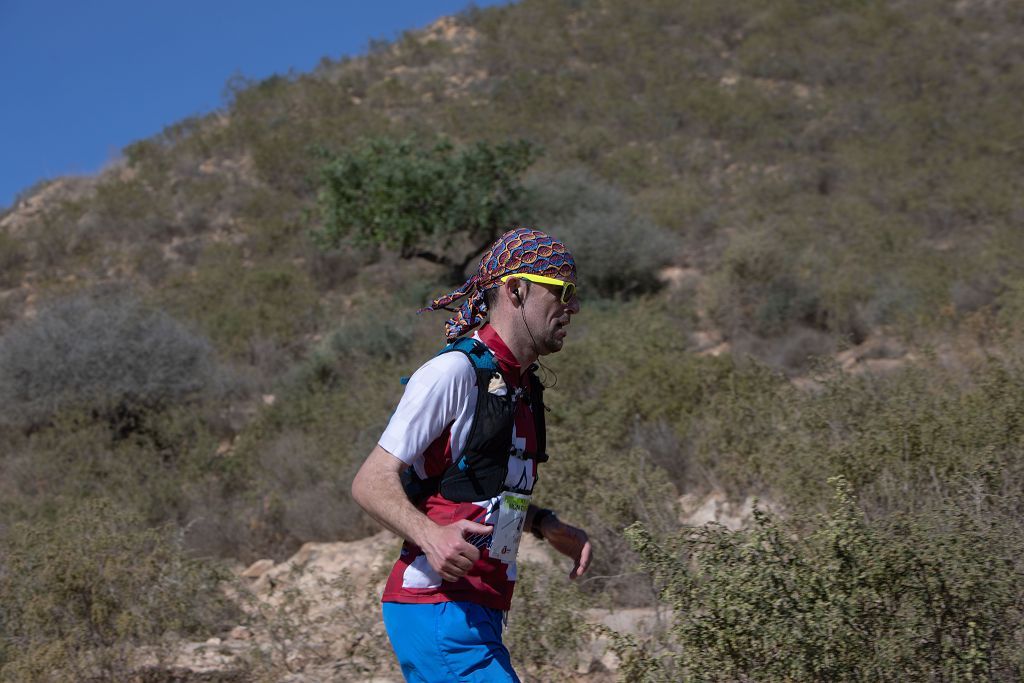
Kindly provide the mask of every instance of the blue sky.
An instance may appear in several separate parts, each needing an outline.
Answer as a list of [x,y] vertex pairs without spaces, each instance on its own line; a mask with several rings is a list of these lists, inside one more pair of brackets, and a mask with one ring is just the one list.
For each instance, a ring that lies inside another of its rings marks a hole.
[[[132,141],[155,134],[165,126],[190,115],[208,112],[223,104],[224,85],[233,74],[258,79],[290,70],[309,71],[326,55],[333,58],[364,53],[371,39],[394,39],[405,29],[418,28],[468,7],[470,0],[296,0],[289,2],[222,0],[159,2],[148,0],[0,0],[0,207],[10,206],[18,192],[45,178],[95,172]],[[504,0],[475,0],[476,7],[504,4]]]

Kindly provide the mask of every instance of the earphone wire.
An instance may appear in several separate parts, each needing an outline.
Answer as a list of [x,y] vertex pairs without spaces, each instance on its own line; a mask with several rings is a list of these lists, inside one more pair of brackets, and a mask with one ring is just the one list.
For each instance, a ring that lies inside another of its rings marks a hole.
[[[521,295],[517,291],[516,293],[520,303],[521,314],[524,324],[530,336],[534,351],[537,357],[536,362],[539,368],[543,371],[540,377],[538,378],[541,384],[546,390],[557,386],[558,377],[554,370],[545,365],[541,361],[541,356],[539,352],[539,348],[525,317],[525,307],[522,301]],[[549,385],[549,377],[554,379]]]

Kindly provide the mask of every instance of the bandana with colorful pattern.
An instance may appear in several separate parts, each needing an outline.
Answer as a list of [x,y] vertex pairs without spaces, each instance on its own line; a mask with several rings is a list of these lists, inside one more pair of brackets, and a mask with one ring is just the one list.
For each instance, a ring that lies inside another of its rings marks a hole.
[[[443,308],[456,314],[446,322],[446,338],[451,342],[477,326],[485,319],[487,308],[483,294],[487,290],[501,285],[500,277],[516,273],[531,273],[576,283],[576,267],[572,256],[563,243],[540,231],[525,227],[520,227],[503,234],[482,256],[478,271],[456,290],[435,300],[419,313]],[[449,308],[450,304],[464,297],[468,298],[456,309]]]

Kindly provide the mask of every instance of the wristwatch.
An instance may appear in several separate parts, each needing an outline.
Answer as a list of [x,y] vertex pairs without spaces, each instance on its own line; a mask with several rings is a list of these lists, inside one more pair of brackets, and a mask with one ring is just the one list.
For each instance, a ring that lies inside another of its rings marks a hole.
[[549,517],[557,519],[557,518],[553,510],[547,509],[538,509],[535,513],[532,519],[531,532],[534,536],[540,540],[545,540],[541,530],[543,521]]

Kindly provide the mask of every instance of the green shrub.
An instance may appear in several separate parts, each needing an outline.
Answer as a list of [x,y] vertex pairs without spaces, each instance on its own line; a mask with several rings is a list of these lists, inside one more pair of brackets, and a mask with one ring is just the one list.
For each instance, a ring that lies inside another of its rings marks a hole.
[[[236,551],[251,560],[269,556],[283,558],[307,541],[352,540],[368,535],[379,528],[350,498],[350,481],[386,426],[388,418],[401,395],[400,376],[410,374],[408,363],[365,357],[358,359],[317,355],[279,385],[274,404],[260,413],[239,437],[232,459],[244,466],[246,475],[242,517],[251,520]],[[231,530],[207,530],[216,537]]]
[[30,219],[28,233],[31,237],[27,240],[29,257],[32,263],[53,272],[89,255],[97,245],[97,240],[80,224],[87,211],[87,202],[80,199],[61,198]]
[[15,525],[0,543],[0,605],[0,677],[4,680],[127,680],[135,665],[135,647],[158,643],[168,635],[197,636],[222,629],[231,613],[217,584],[226,575],[210,564],[185,558],[180,532],[170,528],[145,528],[139,520],[108,503],[97,500],[63,512],[57,520]]
[[[292,194],[261,187],[243,186],[234,191],[235,197],[232,205],[225,206],[226,201],[210,202],[211,206],[217,206],[225,219],[236,218],[245,228],[245,249],[258,259],[270,259],[279,263],[287,258],[303,255],[308,261],[317,250],[309,236],[309,220],[305,213],[306,205]],[[196,182],[203,182],[205,178],[199,178]]]
[[5,296],[0,296],[0,331],[4,330],[11,324],[21,317],[27,294],[24,290],[8,292]]
[[[701,357],[692,353],[688,334],[691,329],[691,315],[678,309],[679,301],[640,298],[627,302],[589,306],[573,322],[564,352],[544,362],[557,371],[557,381],[547,396],[552,411],[547,422],[552,433],[552,453],[581,441],[615,451],[627,452],[637,446],[653,464],[661,468],[679,490],[722,484],[720,473],[733,470],[718,451],[706,454],[693,450],[703,442],[697,438],[716,416],[726,414],[722,409],[726,400],[750,400],[760,389],[779,386],[783,380],[760,366],[726,357]],[[767,417],[760,404],[742,409],[756,415],[744,416],[738,429],[753,428],[752,421],[758,415]],[[725,444],[721,450],[729,454],[732,444]],[[727,420],[733,424],[737,415],[729,413]],[[764,402],[770,406],[777,400],[774,396]],[[584,455],[588,447],[579,447]]]
[[[245,542],[245,535],[239,532],[253,515],[244,506],[249,479],[244,464],[218,450],[231,430],[223,416],[224,404],[217,402],[204,402],[139,412],[131,431],[97,418],[89,411],[65,411],[54,416],[52,423],[26,434],[11,430],[0,435],[0,527],[18,521],[50,519],[64,504],[100,496],[120,509],[137,515],[148,525],[176,524],[189,529],[184,538],[189,547],[207,555],[226,556]],[[233,529],[234,535],[225,534],[215,539],[207,531],[213,521]]]
[[414,332],[413,326],[414,320],[409,311],[395,311],[393,309],[383,315],[374,311],[372,315],[351,316],[345,317],[337,329],[328,336],[326,344],[332,353],[340,357],[362,356],[372,359],[397,360],[405,357],[412,343]]
[[598,445],[589,439],[559,446],[557,457],[544,466],[535,494],[539,505],[555,509],[563,520],[586,531],[595,549],[590,570],[579,580],[581,589],[593,600],[604,600],[615,606],[632,607],[651,604],[656,594],[649,580],[638,572],[638,558],[631,550],[623,534],[624,529],[638,520],[663,533],[676,527],[678,516],[676,491],[663,470],[651,462],[649,455],[637,448],[625,452]]
[[1020,339],[1024,333],[1024,279],[1017,279],[1008,283],[1006,289],[999,296],[996,301],[997,312],[996,317],[997,327],[1005,332],[1008,336],[1011,344]]
[[38,317],[21,321],[0,337],[0,401],[5,405],[0,424],[32,427],[48,421],[59,411],[71,409],[92,409],[112,419],[128,419],[134,410],[158,407],[208,393],[217,388],[217,371],[209,343],[161,311],[150,309],[127,296],[81,295],[58,301],[39,313]]
[[[654,595],[648,582],[636,580],[636,559],[623,539],[622,529],[639,519],[659,529],[671,529],[675,523],[677,490],[672,482],[689,483],[696,477],[680,450],[672,449],[687,410],[700,402],[708,378],[704,371],[717,363],[683,355],[687,343],[668,315],[658,316],[659,303],[641,298],[628,304],[614,303],[591,307],[574,322],[564,351],[544,361],[551,366],[547,382],[553,385],[546,393],[549,462],[542,466],[536,492],[537,504],[557,510],[564,520],[588,531],[597,549],[592,575],[606,578],[583,580],[584,591],[592,595],[604,592],[618,605],[648,604]],[[641,349],[636,343],[639,338],[649,345]]]
[[335,290],[347,284],[357,276],[362,268],[371,263],[375,255],[372,250],[360,249],[347,245],[342,247],[327,249],[320,248],[308,243],[304,252],[308,272],[320,292]]
[[805,534],[759,510],[751,530],[732,532],[715,525],[686,530],[665,541],[656,540],[641,524],[629,528],[627,535],[662,589],[662,599],[674,610],[673,649],[660,662],[647,652],[646,668],[649,680],[662,680],[669,667],[679,672],[677,680],[855,681],[872,680],[1017,680],[1024,670],[1020,647],[1024,626],[1019,607],[1024,591],[1019,565],[1024,537],[990,509],[976,514],[960,500],[909,515],[866,522],[846,483],[836,479],[836,499],[832,511]]

